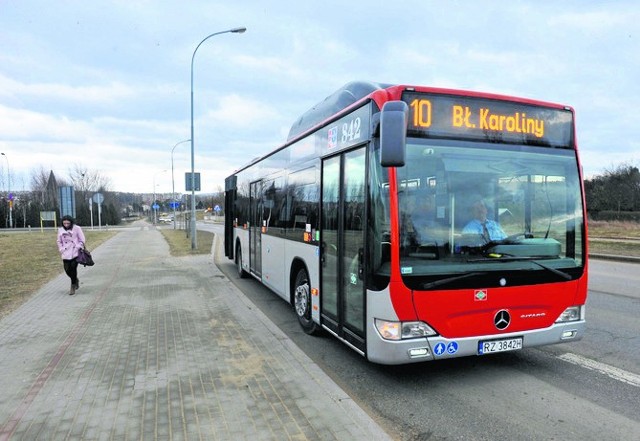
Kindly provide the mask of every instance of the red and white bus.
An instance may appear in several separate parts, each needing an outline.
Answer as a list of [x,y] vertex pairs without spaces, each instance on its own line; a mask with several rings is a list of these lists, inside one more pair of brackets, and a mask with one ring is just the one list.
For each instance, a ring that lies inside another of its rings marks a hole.
[[585,305],[587,294],[587,232],[581,170],[577,151],[573,108],[566,106],[499,95],[425,87],[352,82],[300,117],[285,144],[226,178],[225,254],[235,261],[240,276],[251,275],[291,304],[305,333],[329,332],[371,361],[383,364],[398,364],[493,353],[578,340],[585,330]]

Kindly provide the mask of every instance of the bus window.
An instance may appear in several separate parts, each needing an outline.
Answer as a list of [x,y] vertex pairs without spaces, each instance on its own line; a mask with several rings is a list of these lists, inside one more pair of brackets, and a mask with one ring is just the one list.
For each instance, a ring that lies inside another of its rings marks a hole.
[[282,235],[287,223],[282,221],[282,214],[287,211],[285,194],[283,192],[283,188],[284,180],[282,176],[264,181],[263,204],[263,210],[262,217],[263,223],[266,227],[265,232],[274,235]]
[[[304,241],[304,233],[310,231],[313,233],[318,229],[319,186],[316,167],[312,166],[289,174],[287,192],[287,198],[290,204],[290,223],[287,237],[295,240]],[[315,241],[315,234],[311,234],[312,241]]]

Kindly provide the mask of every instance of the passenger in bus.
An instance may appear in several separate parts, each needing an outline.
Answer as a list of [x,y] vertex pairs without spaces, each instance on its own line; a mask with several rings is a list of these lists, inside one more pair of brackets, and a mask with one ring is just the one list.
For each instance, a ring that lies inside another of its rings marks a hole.
[[498,222],[491,220],[487,218],[488,210],[485,202],[481,199],[476,199],[471,208],[471,212],[473,219],[467,223],[462,232],[463,235],[468,234],[481,235],[486,242],[493,240],[498,240],[505,239],[507,236],[501,227]]

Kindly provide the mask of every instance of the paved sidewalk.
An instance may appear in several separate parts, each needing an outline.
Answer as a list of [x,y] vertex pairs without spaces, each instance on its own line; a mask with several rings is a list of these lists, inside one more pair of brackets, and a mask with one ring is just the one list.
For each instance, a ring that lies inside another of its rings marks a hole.
[[138,230],[121,232],[93,252],[96,267],[80,268],[80,288],[75,296],[68,296],[68,277],[61,275],[46,285],[23,306],[0,321],[0,440],[241,440],[382,440],[390,437],[275,326],[216,268],[210,255],[170,258],[167,245],[159,232],[143,223]]

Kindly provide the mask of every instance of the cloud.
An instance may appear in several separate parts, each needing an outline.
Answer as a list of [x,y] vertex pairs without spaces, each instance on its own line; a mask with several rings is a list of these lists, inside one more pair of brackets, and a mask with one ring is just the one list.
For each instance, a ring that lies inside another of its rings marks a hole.
[[0,132],[6,141],[27,140],[64,141],[75,142],[82,140],[86,132],[92,130],[87,123],[80,121],[75,121],[63,116],[56,116],[37,112],[29,110],[19,109],[0,105]]
[[237,54],[233,57],[233,61],[239,66],[250,72],[260,73],[262,75],[285,75],[293,78],[298,77],[298,78],[304,75],[304,69],[289,60],[280,57],[270,56],[260,56],[245,54]]
[[255,98],[234,94],[221,97],[217,108],[208,112],[205,118],[214,120],[216,124],[221,125],[233,129],[247,129],[272,125],[274,121],[282,120],[282,116],[274,106],[260,101]]
[[[415,0],[400,8],[393,3],[331,0],[321,4],[291,1],[268,3],[251,0],[240,3],[156,4],[152,2],[98,2],[87,7],[65,3],[40,5],[38,15],[27,1],[4,4],[0,18],[3,48],[0,54],[0,149],[9,153],[13,172],[23,163],[41,164],[64,172],[71,161],[104,170],[113,179],[115,190],[150,191],[154,172],[170,167],[170,150],[176,142],[189,138],[189,62],[196,44],[209,33],[238,25],[247,25],[247,34],[216,37],[201,48],[195,64],[195,108],[196,168],[202,172],[203,186],[216,187],[226,175],[256,156],[266,154],[283,143],[291,125],[306,110],[349,81],[364,80],[486,91],[568,104],[576,108],[580,146],[585,169],[634,156],[639,149],[634,130],[640,115],[640,90],[636,86],[640,61],[638,46],[640,14],[636,1],[612,2],[486,2],[461,5]],[[176,185],[190,164],[188,144],[175,149]],[[157,177],[166,186],[166,173]]]
[[0,95],[9,99],[14,98],[24,99],[25,97],[50,100],[48,99],[61,100],[68,102],[75,102],[109,104],[113,104],[123,99],[133,97],[136,92],[128,85],[118,82],[111,82],[107,84],[101,85],[72,86],[67,84],[53,83],[35,83],[31,84],[17,81],[0,74]]
[[633,16],[637,17],[637,13],[626,11],[598,10],[596,11],[585,11],[555,14],[549,17],[548,21],[549,25],[561,28],[572,28],[572,32],[581,31],[587,33],[605,32],[609,29],[627,25],[634,19]]

